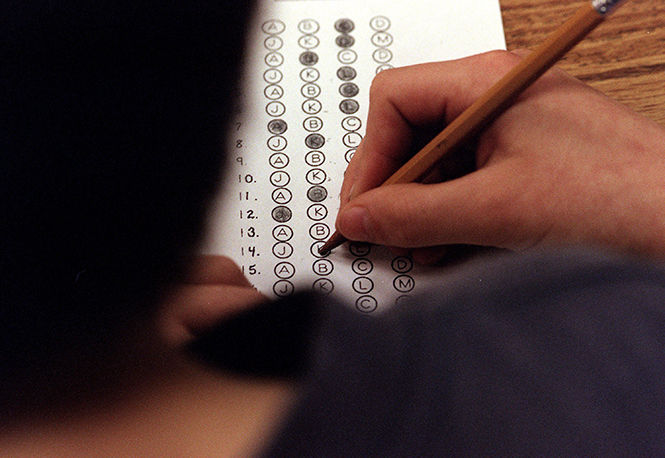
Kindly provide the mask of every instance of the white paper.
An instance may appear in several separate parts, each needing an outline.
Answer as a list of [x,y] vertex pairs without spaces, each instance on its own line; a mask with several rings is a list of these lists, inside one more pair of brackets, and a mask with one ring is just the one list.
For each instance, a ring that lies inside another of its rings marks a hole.
[[309,289],[339,297],[362,312],[376,313],[428,288],[443,275],[439,269],[422,269],[407,258],[393,256],[387,249],[363,244],[345,245],[322,259],[315,249],[332,234],[339,205],[338,196],[347,162],[364,133],[370,83],[377,72],[384,68],[457,58],[505,46],[498,0],[379,1],[375,0],[263,0],[252,25],[239,98],[240,112],[230,127],[229,158],[219,197],[210,217],[209,237],[204,252],[231,256],[258,290],[271,297],[286,296],[298,290]]

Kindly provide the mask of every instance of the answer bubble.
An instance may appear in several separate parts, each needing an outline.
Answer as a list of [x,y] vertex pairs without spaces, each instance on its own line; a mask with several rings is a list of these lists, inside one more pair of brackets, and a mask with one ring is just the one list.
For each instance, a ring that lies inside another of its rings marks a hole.
[[312,68],[308,67],[307,68],[303,68],[300,73],[300,78],[305,82],[314,82],[318,80],[320,76],[319,72],[316,68]]
[[339,86],[339,93],[344,97],[350,98],[353,97],[357,96],[359,92],[359,88],[356,84],[352,83],[345,83]]
[[312,268],[315,274],[321,276],[325,276],[329,275],[333,272],[334,268],[333,264],[330,260],[326,259],[318,259],[313,263]]
[[280,152],[278,151],[283,151],[286,147],[288,143],[286,139],[282,136],[278,135],[274,135],[268,139],[267,144],[268,148],[273,151]]
[[301,87],[301,93],[304,97],[309,98],[314,98],[318,97],[321,93],[321,89],[317,84],[313,83],[307,83]]
[[358,258],[353,261],[352,265],[352,269],[356,274],[361,275],[366,275],[370,273],[373,269],[373,264],[369,259],[365,258]]
[[320,41],[319,41],[318,37],[317,37],[313,35],[303,35],[298,39],[298,43],[300,47],[310,50],[315,48],[319,46]]
[[348,48],[354,45],[355,41],[355,39],[350,35],[343,34],[336,37],[335,41],[337,45],[338,46],[342,48]]
[[356,113],[359,109],[359,104],[356,100],[350,99],[345,99],[340,102],[339,107],[339,108],[343,113],[348,114],[352,114]]
[[317,168],[315,168],[308,171],[305,176],[308,183],[312,185],[319,185],[325,182],[327,176],[324,170]]
[[273,219],[277,222],[284,223],[289,221],[292,217],[292,211],[288,207],[282,206],[277,206],[272,210],[271,214]]
[[278,242],[273,245],[272,251],[274,256],[281,259],[289,258],[293,253],[293,248],[291,244],[287,242]]
[[339,62],[343,64],[353,64],[357,59],[357,54],[351,49],[346,48],[339,51],[337,57]]
[[316,241],[311,245],[310,249],[310,253],[316,258],[323,258],[327,257],[330,253],[329,251],[323,254],[319,253],[319,248],[323,246],[326,243],[323,241]]
[[272,173],[270,177],[270,181],[273,186],[279,187],[283,187],[288,185],[290,181],[290,177],[288,173],[284,171],[279,170]]
[[289,189],[280,187],[273,190],[271,197],[274,202],[278,204],[283,205],[288,204],[292,199],[292,193]]
[[400,292],[405,293],[409,292],[413,290],[415,286],[415,281],[411,276],[407,275],[400,275],[393,280],[393,285],[396,290]]
[[372,54],[373,59],[378,63],[386,63],[392,60],[393,56],[391,51],[389,49],[385,48],[377,48]]
[[280,119],[276,119],[269,121],[269,122],[267,127],[269,131],[270,132],[274,134],[282,134],[287,131],[288,127],[287,123],[284,120]]
[[324,204],[317,203],[310,206],[307,210],[307,214],[310,219],[314,221],[319,221],[324,219],[327,217],[328,213],[327,207]]
[[372,291],[374,287],[374,283],[370,278],[366,277],[356,277],[352,283],[352,287],[354,291],[360,294],[366,294]]
[[306,131],[311,132],[316,132],[322,129],[323,125],[323,121],[318,117],[309,117],[304,120],[303,123],[303,127]]
[[343,144],[348,147],[353,148],[357,148],[360,144],[362,140],[362,136],[359,133],[355,132],[347,132],[343,137]]
[[375,16],[370,21],[370,26],[373,30],[378,31],[384,31],[389,29],[391,24],[390,20],[384,16]]
[[380,47],[386,47],[391,45],[393,41],[392,35],[386,32],[377,32],[371,37],[371,41],[375,46]]
[[325,154],[320,151],[311,151],[306,154],[305,158],[305,162],[312,167],[318,167],[325,163]]
[[278,20],[268,20],[262,24],[262,29],[264,33],[269,34],[279,34],[284,31],[286,27],[284,23]]
[[302,53],[301,53],[299,57],[299,60],[302,65],[308,66],[312,66],[317,64],[319,59],[318,54],[312,51],[306,51]]
[[377,301],[374,297],[370,296],[360,296],[356,301],[355,305],[357,310],[364,313],[372,313],[377,309],[378,305]]
[[356,78],[357,74],[356,70],[352,67],[347,66],[343,66],[338,69],[336,73],[338,78],[341,80],[346,81],[350,81]]
[[275,100],[280,99],[284,95],[284,91],[282,87],[276,84],[271,84],[264,89],[264,93],[265,97],[271,100]]
[[335,30],[346,35],[354,30],[355,26],[354,22],[350,19],[346,18],[342,18],[342,19],[337,20],[334,25]]
[[392,260],[391,265],[393,270],[398,273],[405,273],[410,272],[413,268],[413,260],[409,257],[403,256],[399,256]]
[[302,19],[298,25],[298,29],[301,33],[306,34],[313,34],[319,31],[320,25],[316,20],[312,19]]
[[325,138],[320,134],[315,133],[308,135],[305,139],[305,144],[308,148],[313,149],[319,149],[324,146],[325,142]]
[[265,48],[271,51],[276,51],[280,49],[283,45],[283,41],[280,37],[273,35],[271,35],[264,40],[264,44]]
[[347,131],[356,131],[362,127],[362,123],[360,119],[358,117],[354,116],[348,116],[343,119],[341,124],[343,129]]
[[312,289],[319,294],[328,295],[332,293],[334,289],[334,283],[330,279],[326,278],[319,278],[312,284]]
[[330,230],[329,226],[324,223],[316,223],[310,227],[309,232],[311,238],[318,240],[324,240],[328,238],[330,234]]
[[322,186],[311,186],[307,192],[307,196],[310,201],[317,202],[321,202],[326,199],[328,194],[326,188]]
[[295,290],[294,284],[287,280],[280,280],[273,285],[273,291],[277,296],[282,297],[287,297],[293,294]]
[[309,99],[304,102],[303,101],[302,108],[303,112],[312,115],[318,114],[321,110],[322,106],[321,102],[315,99]]
[[276,264],[274,268],[274,272],[277,277],[283,279],[290,279],[295,275],[296,271],[294,265],[288,262],[281,262]]
[[264,60],[266,64],[267,65],[271,67],[277,67],[281,66],[284,62],[284,58],[283,55],[278,52],[272,51],[274,52],[271,52],[266,55]]
[[284,115],[286,111],[286,108],[283,103],[276,101],[275,101],[268,103],[266,106],[266,110],[267,114],[273,117],[278,117]]
[[264,72],[263,77],[266,82],[270,84],[274,84],[278,83],[282,80],[283,76],[283,75],[280,70],[279,70],[275,68],[269,68]]
[[293,229],[286,225],[278,225],[273,228],[272,233],[273,236],[276,240],[285,242],[291,240],[294,234]]
[[286,154],[282,153],[276,153],[270,156],[269,161],[270,165],[274,168],[279,169],[285,168],[289,163],[289,158]]

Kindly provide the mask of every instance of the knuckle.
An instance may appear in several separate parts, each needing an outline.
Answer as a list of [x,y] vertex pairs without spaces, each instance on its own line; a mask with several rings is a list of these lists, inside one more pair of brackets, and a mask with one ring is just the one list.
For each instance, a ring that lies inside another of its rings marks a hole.
[[520,48],[509,51],[511,52],[509,53],[517,56],[521,58],[525,57],[526,55],[530,54],[531,51],[527,48]]
[[503,50],[494,50],[485,53],[478,56],[481,60],[483,66],[496,72],[500,72],[504,73],[513,68],[522,58],[511,52]]

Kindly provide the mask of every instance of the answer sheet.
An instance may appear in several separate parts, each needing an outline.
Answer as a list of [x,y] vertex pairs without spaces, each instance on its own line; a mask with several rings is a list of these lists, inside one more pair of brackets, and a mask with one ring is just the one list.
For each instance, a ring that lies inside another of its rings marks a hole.
[[345,168],[363,137],[368,106],[368,92],[373,77],[384,69],[431,61],[449,60],[494,49],[506,49],[498,0],[416,0],[406,1],[350,0],[262,0],[252,24],[238,100],[238,113],[230,127],[228,160],[219,197],[210,217],[209,237],[203,252],[227,255],[236,261],[253,284],[268,297],[286,297],[301,289],[336,295],[362,313],[376,313],[428,288],[442,278],[440,270],[416,266],[409,257],[392,255],[388,249],[359,243],[346,244],[323,257],[316,250],[331,236],[339,204],[338,196]]

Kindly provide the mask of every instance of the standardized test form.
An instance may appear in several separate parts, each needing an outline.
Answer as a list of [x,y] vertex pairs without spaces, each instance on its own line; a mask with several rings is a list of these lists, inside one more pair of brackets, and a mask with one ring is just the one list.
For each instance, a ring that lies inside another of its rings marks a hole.
[[348,243],[321,257],[317,249],[332,235],[339,206],[339,194],[344,171],[364,135],[371,81],[378,72],[395,67],[458,58],[494,49],[506,49],[498,0],[413,0],[407,1],[351,0],[261,0],[249,33],[249,41],[238,96],[238,112],[229,127],[228,159],[218,198],[210,215],[208,238],[203,251],[208,254],[223,254],[235,260],[256,288],[271,298],[290,296],[296,291],[309,290],[338,297],[362,313],[379,313],[441,281],[441,269],[416,266],[408,256],[395,256],[386,248],[360,243]]

